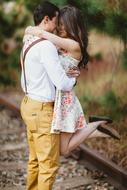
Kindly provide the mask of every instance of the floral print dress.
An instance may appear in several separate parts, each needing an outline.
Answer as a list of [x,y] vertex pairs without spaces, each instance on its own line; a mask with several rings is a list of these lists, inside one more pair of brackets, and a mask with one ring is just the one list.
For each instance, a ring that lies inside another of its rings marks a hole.
[[[83,128],[86,127],[86,122],[82,108],[80,103],[76,95],[75,94],[74,90],[69,91],[65,91],[57,90],[56,88],[56,93],[54,109],[52,124],[50,133],[58,133],[63,132],[74,133],[75,131]],[[59,56],[62,65],[66,72],[69,68],[71,68],[78,65],[79,63],[79,61],[73,58],[66,54],[60,54]]]

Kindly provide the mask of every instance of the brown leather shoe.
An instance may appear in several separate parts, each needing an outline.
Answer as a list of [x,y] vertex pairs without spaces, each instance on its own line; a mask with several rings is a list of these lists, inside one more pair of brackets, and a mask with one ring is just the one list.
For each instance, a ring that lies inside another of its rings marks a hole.
[[118,132],[114,129],[109,127],[106,125],[99,125],[97,128],[99,131],[104,133],[114,138],[115,139],[120,140],[120,136]]

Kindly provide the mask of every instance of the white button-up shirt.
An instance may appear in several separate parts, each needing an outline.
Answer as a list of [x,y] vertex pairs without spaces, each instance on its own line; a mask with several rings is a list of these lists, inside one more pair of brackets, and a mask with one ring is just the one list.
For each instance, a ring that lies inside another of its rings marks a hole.
[[[61,65],[56,47],[50,41],[46,40],[44,40],[32,46],[26,55],[25,62],[24,61],[26,77],[27,87],[28,96],[35,100],[46,102],[54,101],[55,99],[55,91],[56,91],[55,87],[60,90],[66,91],[70,91],[75,83],[75,78],[68,78],[64,70]],[[23,70],[22,69],[21,80],[21,85],[24,92],[25,92],[25,87]],[[24,48],[25,50],[25,45]]]

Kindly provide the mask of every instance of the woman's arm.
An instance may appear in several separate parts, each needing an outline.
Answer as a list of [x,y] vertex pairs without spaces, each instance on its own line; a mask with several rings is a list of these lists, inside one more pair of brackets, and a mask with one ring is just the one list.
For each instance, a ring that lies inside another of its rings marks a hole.
[[56,35],[41,29],[38,27],[36,26],[32,27],[30,26],[26,28],[25,33],[26,34],[31,34],[37,36],[41,38],[44,38],[50,41],[56,45],[57,46],[63,49],[68,51],[70,53],[79,51],[80,53],[80,48],[79,43],[71,39],[66,38],[62,38]]

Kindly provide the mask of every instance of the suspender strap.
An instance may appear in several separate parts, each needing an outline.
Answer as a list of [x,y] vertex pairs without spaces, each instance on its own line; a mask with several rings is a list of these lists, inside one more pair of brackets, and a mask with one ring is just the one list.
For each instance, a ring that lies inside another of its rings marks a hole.
[[29,47],[25,49],[27,50],[24,51],[24,55],[23,53],[23,49],[22,48],[21,55],[21,64],[23,71],[24,78],[25,90],[25,94],[28,94],[27,87],[26,76],[25,67],[25,63],[24,65],[26,55],[30,49],[32,47],[36,44],[44,40],[46,40],[42,38],[37,40],[36,40],[32,43],[31,43]]

